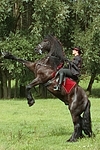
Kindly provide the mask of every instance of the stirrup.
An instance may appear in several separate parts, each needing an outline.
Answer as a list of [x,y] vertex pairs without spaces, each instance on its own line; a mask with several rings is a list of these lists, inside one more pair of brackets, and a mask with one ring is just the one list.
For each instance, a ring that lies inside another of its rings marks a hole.
[[55,87],[54,85],[54,91],[60,91],[61,90],[60,85],[56,85]]

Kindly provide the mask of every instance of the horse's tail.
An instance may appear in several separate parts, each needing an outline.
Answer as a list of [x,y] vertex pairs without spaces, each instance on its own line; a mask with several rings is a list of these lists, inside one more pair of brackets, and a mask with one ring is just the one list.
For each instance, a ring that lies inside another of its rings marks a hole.
[[86,106],[85,110],[83,114],[82,124],[82,128],[85,134],[89,136],[90,138],[92,135],[92,131],[91,120],[90,107],[91,105],[89,99],[88,102]]

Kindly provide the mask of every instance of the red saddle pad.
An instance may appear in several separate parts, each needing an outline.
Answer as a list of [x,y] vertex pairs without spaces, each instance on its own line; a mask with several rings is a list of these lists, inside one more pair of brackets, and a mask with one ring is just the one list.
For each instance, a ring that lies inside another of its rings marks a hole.
[[63,81],[63,86],[68,94],[69,93],[70,93],[73,88],[76,84],[76,82],[69,78],[66,78],[64,82]]

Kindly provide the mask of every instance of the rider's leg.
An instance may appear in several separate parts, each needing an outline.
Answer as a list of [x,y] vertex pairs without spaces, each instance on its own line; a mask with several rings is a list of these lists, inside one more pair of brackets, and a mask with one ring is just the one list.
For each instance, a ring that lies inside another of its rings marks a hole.
[[73,74],[71,73],[70,69],[62,68],[64,69],[60,69],[58,73],[59,77],[58,85],[54,86],[54,90],[60,90],[61,88],[62,83],[65,76],[66,77],[73,78]]
[[54,88],[54,90],[60,90],[61,88],[62,83],[64,78],[64,73],[63,72],[59,72],[59,77],[58,86],[57,84]]

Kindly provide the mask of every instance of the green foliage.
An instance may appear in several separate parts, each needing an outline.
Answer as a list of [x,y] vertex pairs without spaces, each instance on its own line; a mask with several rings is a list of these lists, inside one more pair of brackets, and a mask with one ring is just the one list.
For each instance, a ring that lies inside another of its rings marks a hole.
[[[1,0],[0,3],[0,39],[2,36],[2,38],[6,35],[8,34],[9,30],[7,27],[7,23],[8,19],[9,21],[8,25],[9,24],[10,25],[9,28],[11,27],[13,19],[13,17],[11,17],[12,13],[12,11],[13,3],[11,1],[7,0],[8,1],[4,0]],[[10,21],[9,19],[10,17],[11,18]]]
[[[100,18],[99,13],[100,5],[99,1],[81,1],[77,1],[75,5],[74,3],[74,11],[76,7],[76,9],[75,14],[76,12],[76,23],[74,31],[74,33],[73,37],[74,41],[73,41],[75,45],[78,45],[83,48],[84,52],[84,64],[85,68],[88,72],[93,73],[99,74],[100,72],[100,49]],[[93,2],[93,4],[91,3]],[[79,18],[80,16],[80,20]],[[84,25],[84,29],[83,27]]]
[[[11,33],[8,38],[5,38],[7,39],[1,42],[0,43],[0,49],[5,52],[9,52],[18,57],[28,60],[33,60],[35,59],[34,54],[34,42],[33,44],[29,37],[27,38],[26,36],[22,36],[20,33],[16,33],[16,34]],[[3,64],[3,68],[9,70],[9,73],[13,75],[12,76],[14,79],[15,77],[18,78],[23,78],[23,75],[25,75],[25,70],[26,70],[24,66],[21,64],[14,61],[5,60],[5,59],[3,60],[2,58]]]
[[0,22],[4,21],[7,17],[11,15],[12,6],[12,2],[8,0],[1,0],[0,3]]
[[[22,0],[19,2],[19,0],[1,0],[0,3],[0,38],[1,40],[5,38],[6,36],[8,37],[10,33],[10,32],[14,32],[16,31],[18,15],[22,12],[23,12],[23,5]],[[16,6],[18,2],[18,8],[15,6],[15,4]]]
[[34,12],[32,16],[34,21],[33,24],[33,26],[32,33],[35,34],[40,37],[48,34],[50,33],[54,33],[55,34],[59,37],[64,29],[67,23],[66,22],[66,21],[69,16],[69,6],[67,5],[62,1],[58,0],[59,1],[53,0],[41,0],[43,1],[39,0],[35,0],[34,4],[33,8],[34,6]]

